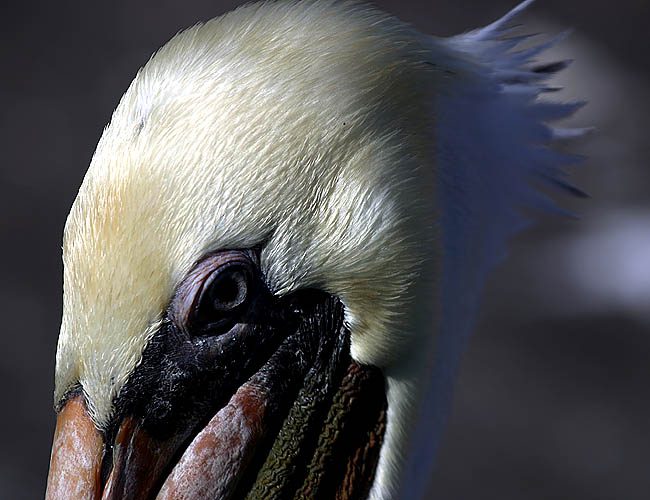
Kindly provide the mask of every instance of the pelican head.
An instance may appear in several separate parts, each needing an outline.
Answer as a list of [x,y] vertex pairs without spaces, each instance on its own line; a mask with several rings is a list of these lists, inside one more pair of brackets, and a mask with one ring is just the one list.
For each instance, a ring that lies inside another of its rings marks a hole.
[[498,37],[515,12],[488,28],[445,40],[425,36],[385,13],[356,2],[326,0],[253,4],[181,32],[160,49],[138,73],[121,100],[101,138],[67,221],[64,234],[64,310],[57,352],[54,402],[58,415],[46,497],[51,499],[246,498],[391,498],[405,485],[416,487],[417,468],[427,466],[437,438],[456,360],[465,338],[483,274],[501,254],[504,237],[522,224],[515,207],[542,203],[526,182],[532,178],[556,181],[552,169],[567,158],[537,146],[552,139],[553,131],[541,122],[569,114],[569,107],[535,102],[548,72],[525,66],[534,54],[514,56]]

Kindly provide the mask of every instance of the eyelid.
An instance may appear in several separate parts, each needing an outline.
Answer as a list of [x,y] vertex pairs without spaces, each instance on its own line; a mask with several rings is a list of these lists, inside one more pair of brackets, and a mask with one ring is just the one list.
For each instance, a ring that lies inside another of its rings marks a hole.
[[[199,292],[193,305],[195,310],[201,306],[205,300],[208,300],[208,296],[215,286],[221,281],[228,278],[227,272],[231,270],[243,275],[245,284],[247,289],[251,277],[249,267],[244,265],[240,261],[232,262],[232,261],[214,269],[210,275],[206,279],[203,283],[201,291]],[[245,301],[245,296],[244,299],[239,301],[234,307],[236,307]]]
[[170,304],[169,312],[171,318],[185,334],[189,335],[189,327],[191,323],[195,307],[199,304],[204,292],[209,284],[208,282],[218,269],[238,264],[245,269],[250,279],[250,271],[255,264],[251,259],[249,251],[229,250],[209,255],[197,263],[179,286]]

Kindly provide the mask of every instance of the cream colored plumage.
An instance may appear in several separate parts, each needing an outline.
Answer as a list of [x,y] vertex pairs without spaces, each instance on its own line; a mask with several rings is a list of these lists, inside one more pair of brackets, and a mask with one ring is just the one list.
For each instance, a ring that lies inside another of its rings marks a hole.
[[250,5],[180,33],[155,54],[130,85],[101,138],[66,225],[64,241],[64,312],[57,354],[55,402],[80,381],[96,424],[103,427],[112,415],[112,401],[138,362],[179,282],[200,257],[213,249],[262,247],[261,266],[272,292],[282,295],[301,288],[318,287],[342,299],[352,336],[352,355],[356,360],[382,367],[388,382],[388,427],[371,498],[388,498],[395,493],[419,396],[427,385],[432,354],[440,326],[440,294],[444,243],[441,235],[440,154],[435,137],[439,98],[484,75],[482,60],[450,43],[436,42],[388,15],[358,3],[327,0]]

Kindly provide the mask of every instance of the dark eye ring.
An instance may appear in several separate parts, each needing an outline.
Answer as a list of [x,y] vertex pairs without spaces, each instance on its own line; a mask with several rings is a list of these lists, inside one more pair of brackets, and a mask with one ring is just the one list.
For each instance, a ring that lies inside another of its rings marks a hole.
[[195,303],[192,318],[193,327],[200,333],[206,333],[218,329],[223,329],[226,325],[231,324],[247,303],[251,286],[250,271],[243,262],[232,262],[223,265],[214,270],[203,283],[202,289]]
[[168,316],[178,327],[181,332],[188,336],[220,335],[240,321],[250,308],[254,298],[259,292],[258,264],[255,254],[250,250],[225,250],[209,254],[195,264],[178,287],[170,303]]
[[247,297],[248,287],[248,274],[241,265],[233,264],[228,264],[214,271],[205,283],[199,301],[199,307],[209,307],[215,312],[227,313],[244,303]]

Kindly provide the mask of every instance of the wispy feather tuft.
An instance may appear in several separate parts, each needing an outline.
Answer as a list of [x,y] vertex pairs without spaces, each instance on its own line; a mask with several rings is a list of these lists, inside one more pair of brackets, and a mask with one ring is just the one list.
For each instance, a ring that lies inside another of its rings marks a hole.
[[535,186],[552,186],[572,195],[585,196],[583,192],[566,181],[561,167],[578,162],[581,158],[549,149],[553,141],[575,138],[587,133],[589,129],[552,128],[547,122],[566,119],[585,103],[556,103],[540,100],[539,95],[557,90],[545,82],[554,74],[566,68],[569,60],[535,65],[534,58],[567,36],[563,33],[544,43],[522,51],[515,51],[518,44],[529,39],[528,36],[502,39],[512,29],[512,21],[534,1],[526,0],[500,19],[486,27],[447,39],[431,38],[432,53],[439,54],[441,45],[452,51],[450,58],[453,72],[457,76],[441,94],[436,103],[436,158],[440,187],[443,241],[442,317],[431,381],[421,409],[399,498],[422,498],[436,453],[437,443],[431,444],[431,435],[438,439],[445,420],[458,359],[469,335],[485,275],[505,256],[508,237],[526,226],[529,220],[521,213],[523,208],[563,212]]

